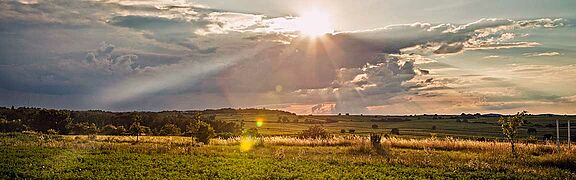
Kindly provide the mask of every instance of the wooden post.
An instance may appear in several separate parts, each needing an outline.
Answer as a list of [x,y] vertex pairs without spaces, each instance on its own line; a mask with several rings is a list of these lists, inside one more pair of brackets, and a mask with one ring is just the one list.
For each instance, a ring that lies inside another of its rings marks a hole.
[[560,153],[560,141],[559,137],[560,139],[559,134],[559,121],[557,118],[556,123],[556,129],[557,139],[556,137],[557,141],[557,145],[558,153]]
[[568,137],[568,149],[571,149],[571,132],[570,134],[571,129],[570,125],[570,121],[569,119],[567,125],[567,129],[568,133],[567,131]]

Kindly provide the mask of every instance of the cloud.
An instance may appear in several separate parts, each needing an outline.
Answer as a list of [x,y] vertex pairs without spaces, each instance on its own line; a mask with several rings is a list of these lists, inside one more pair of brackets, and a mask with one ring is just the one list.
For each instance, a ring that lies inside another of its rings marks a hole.
[[492,59],[499,58],[502,56],[496,55],[491,55],[483,57],[485,59]]
[[[563,26],[563,19],[512,20],[508,19],[484,19],[463,25],[419,23],[395,25],[368,30],[337,32],[315,40],[298,36],[293,23],[298,22],[298,16],[268,17],[264,15],[214,9],[186,1],[108,1],[40,1],[32,3],[4,2],[0,5],[0,23],[6,30],[0,43],[6,52],[1,63],[8,66],[0,66],[2,89],[13,91],[32,91],[45,94],[84,95],[94,97],[88,101],[99,103],[106,107],[134,105],[147,99],[163,99],[186,101],[178,97],[189,97],[200,101],[181,104],[200,104],[241,106],[248,105],[287,104],[315,113],[341,112],[362,113],[412,91],[428,91],[432,96],[432,91],[459,87],[462,82],[448,78],[435,77],[437,69],[425,70],[415,66],[439,64],[433,57],[448,54],[459,53],[468,50],[531,47],[540,45],[535,42],[515,42],[516,35],[511,31],[524,28],[550,28]],[[202,98],[209,97],[218,97],[218,103]],[[107,41],[93,51],[91,45]],[[19,20],[33,25],[15,25]],[[25,59],[20,61],[3,59]]]
[[532,57],[547,56],[556,56],[561,55],[561,53],[555,52],[543,52],[539,53],[535,52],[536,53],[524,53],[523,55],[527,57]]

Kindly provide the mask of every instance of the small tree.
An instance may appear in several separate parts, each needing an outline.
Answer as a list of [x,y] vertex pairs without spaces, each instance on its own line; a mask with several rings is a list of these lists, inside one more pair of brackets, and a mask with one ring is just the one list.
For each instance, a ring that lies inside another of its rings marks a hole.
[[180,135],[181,131],[176,125],[172,124],[166,124],[160,129],[159,134],[162,135]]
[[130,126],[129,131],[131,134],[136,135],[137,139],[136,140],[137,143],[139,140],[139,135],[140,137],[141,133],[143,133],[145,129],[143,125],[142,127],[140,124],[140,122],[135,122]]
[[199,122],[198,130],[195,135],[195,136],[198,140],[199,141],[205,143],[203,144],[208,144],[211,138],[215,136],[214,129],[208,124],[203,122]]
[[499,118],[499,122],[501,125],[504,134],[510,142],[511,144],[511,148],[512,154],[516,155],[515,146],[515,139],[517,131],[518,128],[525,123],[525,115],[526,111],[521,111],[523,112],[518,112],[516,115],[508,117],[501,117]]
[[208,124],[202,121],[192,121],[187,127],[187,133],[191,135],[193,137],[191,138],[196,138],[196,140],[205,144],[208,144],[210,139],[211,138],[215,136],[215,132],[213,128]]

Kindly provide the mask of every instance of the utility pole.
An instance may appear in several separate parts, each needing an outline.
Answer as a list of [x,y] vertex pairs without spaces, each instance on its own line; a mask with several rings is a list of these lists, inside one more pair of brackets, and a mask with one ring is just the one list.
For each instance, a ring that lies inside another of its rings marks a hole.
[[557,141],[557,145],[558,153],[560,153],[560,141],[559,137],[560,139],[559,134],[559,121],[557,118],[556,123],[556,129],[557,139],[556,137]]

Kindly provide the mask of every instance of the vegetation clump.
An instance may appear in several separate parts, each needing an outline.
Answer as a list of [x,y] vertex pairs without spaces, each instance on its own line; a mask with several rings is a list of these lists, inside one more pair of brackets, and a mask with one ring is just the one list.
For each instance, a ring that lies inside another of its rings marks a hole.
[[330,136],[328,132],[323,128],[320,126],[317,125],[315,126],[310,127],[302,132],[299,136],[301,138],[309,138],[316,139],[320,138],[324,139],[329,137]]

